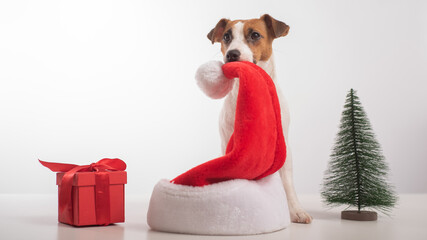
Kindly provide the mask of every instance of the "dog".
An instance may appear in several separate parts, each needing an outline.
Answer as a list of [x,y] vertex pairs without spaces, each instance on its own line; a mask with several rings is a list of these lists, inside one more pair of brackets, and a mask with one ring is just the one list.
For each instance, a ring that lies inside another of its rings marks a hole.
[[[297,223],[311,223],[312,218],[301,206],[296,194],[293,182],[293,167],[291,151],[288,144],[288,132],[290,117],[287,103],[277,83],[273,55],[272,44],[274,39],[286,36],[291,28],[283,22],[277,20],[267,14],[265,14],[258,19],[240,20],[231,20],[223,18],[216,25],[207,35],[208,38],[213,44],[217,42],[221,43],[221,50],[224,62],[243,61],[253,62],[262,68],[269,74],[276,86],[281,109],[283,130],[287,146],[287,157],[284,165],[279,171],[287,197],[291,221]],[[223,155],[226,149],[227,144],[234,130],[234,123],[239,81],[234,81],[234,85],[225,92],[226,97],[223,108],[220,114],[220,130]]]

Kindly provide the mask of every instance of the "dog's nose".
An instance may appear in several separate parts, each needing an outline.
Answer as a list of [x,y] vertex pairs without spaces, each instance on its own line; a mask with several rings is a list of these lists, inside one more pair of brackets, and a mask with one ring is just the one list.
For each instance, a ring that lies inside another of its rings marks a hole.
[[239,61],[240,57],[241,54],[239,50],[232,50],[228,51],[226,55],[227,61],[228,62],[230,62]]

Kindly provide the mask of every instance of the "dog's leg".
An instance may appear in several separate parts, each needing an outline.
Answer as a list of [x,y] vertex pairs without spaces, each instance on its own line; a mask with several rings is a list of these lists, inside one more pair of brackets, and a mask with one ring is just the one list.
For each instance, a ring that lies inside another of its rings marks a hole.
[[293,181],[293,166],[291,150],[287,144],[287,155],[285,163],[283,167],[279,171],[282,181],[287,197],[288,205],[290,213],[291,221],[297,223],[311,223],[312,218],[301,206],[297,197]]
[[282,124],[285,140],[287,148],[287,154],[285,163],[283,167],[279,171],[285,191],[286,192],[291,221],[297,223],[311,223],[312,218],[302,207],[298,199],[295,189],[293,181],[293,164],[292,153],[289,145],[288,136],[288,132],[290,121],[290,116],[287,102],[282,93],[280,87],[276,86],[278,96],[280,103],[281,108]]

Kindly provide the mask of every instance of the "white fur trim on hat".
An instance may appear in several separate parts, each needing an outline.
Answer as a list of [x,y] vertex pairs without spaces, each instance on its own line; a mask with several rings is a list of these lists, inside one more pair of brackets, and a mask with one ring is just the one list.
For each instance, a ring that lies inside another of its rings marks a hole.
[[226,181],[202,187],[196,187],[173,184],[166,180],[159,181],[152,192],[147,218],[149,226],[154,230],[179,233],[210,235],[246,235],[272,232],[285,228],[290,224],[290,220],[286,196],[279,174],[277,173],[256,181],[238,179]]
[[223,73],[222,68],[223,63],[219,61],[210,61],[201,65],[198,69],[195,76],[198,85],[205,94],[210,97],[214,99],[218,99],[223,97],[227,95],[231,90],[233,86],[234,79],[229,79],[225,77]]

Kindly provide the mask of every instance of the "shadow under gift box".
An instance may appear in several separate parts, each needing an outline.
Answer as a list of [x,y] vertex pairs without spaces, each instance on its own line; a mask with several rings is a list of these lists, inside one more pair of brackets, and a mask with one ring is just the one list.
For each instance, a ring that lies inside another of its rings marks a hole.
[[[71,215],[72,222],[69,222],[69,217],[66,212],[67,211],[62,212],[58,210],[58,221],[62,223],[70,224],[76,226],[100,225],[97,222],[96,183],[95,176],[96,172],[78,172],[73,176],[72,189],[72,193],[70,197],[72,201],[72,217]],[[101,206],[103,207],[109,209],[109,223],[115,223],[124,222],[125,218],[124,209],[124,186],[127,182],[127,175],[126,171],[113,171],[108,172],[109,178],[109,196],[103,196],[105,197],[109,197],[109,206]],[[57,173],[58,200],[61,187],[61,182],[64,172]],[[58,202],[58,209],[60,208],[60,202]]]

